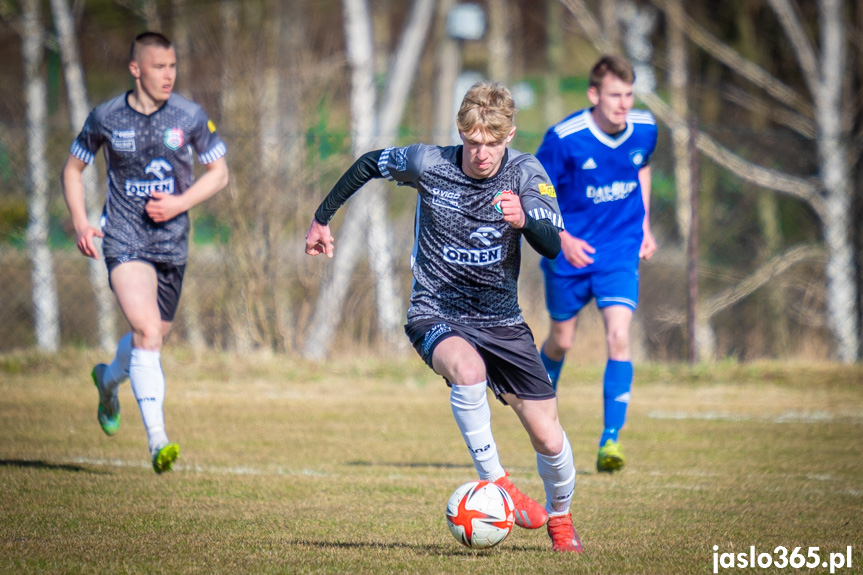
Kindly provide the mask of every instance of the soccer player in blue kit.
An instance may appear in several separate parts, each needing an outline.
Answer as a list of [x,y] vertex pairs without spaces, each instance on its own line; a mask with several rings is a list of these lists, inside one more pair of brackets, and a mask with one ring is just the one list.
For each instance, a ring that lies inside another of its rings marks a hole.
[[[160,363],[161,346],[171,327],[179,301],[188,251],[189,209],[212,196],[228,184],[226,147],[200,106],[172,92],[176,76],[176,53],[169,40],[159,33],[146,32],[137,36],[131,46],[129,69],[134,79],[134,88],[94,108],[73,144],[62,172],[63,193],[73,222],[78,250],[87,257],[99,258],[93,237],[101,237],[110,285],[132,330],[121,338],[111,364],[96,364],[91,375],[99,393],[97,418],[106,435],[116,435],[121,422],[117,387],[128,378],[137,401],[148,438],[150,456],[156,474],[170,470],[179,453],[179,446],[168,439],[164,422],[165,379]],[[109,184],[99,228],[91,226],[86,214],[82,173],[86,166],[93,163],[99,147],[104,147]],[[194,182],[193,150],[205,168],[204,174]]]
[[[570,511],[576,476],[570,443],[560,424],[555,393],[518,304],[517,288],[522,236],[537,252],[552,258],[560,251],[560,215],[548,177],[535,157],[506,148],[515,133],[515,107],[509,91],[500,83],[480,82],[467,91],[456,118],[462,145],[441,147],[421,144],[367,152],[342,176],[317,210],[306,237],[306,254],[333,256],[333,240],[328,223],[335,213],[366,181],[382,177],[416,189],[418,200],[415,221],[415,240],[411,262],[414,280],[405,330],[420,357],[451,386],[449,404],[480,478],[497,483],[513,497],[517,525],[534,530],[546,524],[554,551],[579,552],[583,549],[574,528]],[[491,429],[491,415],[486,389],[514,410],[528,434],[536,453],[537,467],[547,496],[545,509],[516,488],[503,467]]]
[[543,258],[541,265],[545,278],[546,302],[551,321],[550,333],[541,349],[541,358],[556,388],[566,353],[573,344],[578,312],[594,298],[604,320],[608,358],[604,375],[604,428],[599,444],[597,471],[612,472],[623,467],[625,460],[618,434],[625,422],[633,377],[630,347],[630,326],[638,302],[639,258],[648,259],[657,251],[649,221],[651,178],[650,159],[656,146],[657,130],[654,118],[648,111],[633,109],[634,72],[629,62],[618,56],[603,56],[591,69],[587,95],[593,106],[574,113],[548,130],[536,154],[546,169],[555,188],[565,228],[561,233],[561,252],[556,258]]

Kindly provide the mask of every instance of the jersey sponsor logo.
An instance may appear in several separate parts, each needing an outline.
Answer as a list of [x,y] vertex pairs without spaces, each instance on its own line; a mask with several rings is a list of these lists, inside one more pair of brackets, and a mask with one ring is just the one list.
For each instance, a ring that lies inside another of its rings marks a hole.
[[586,192],[586,196],[592,200],[596,204],[624,199],[630,195],[632,191],[638,187],[638,182],[629,181],[631,182],[615,182],[610,186],[602,186],[600,187],[588,186]]
[[130,196],[149,197],[154,192],[173,194],[175,189],[175,181],[173,177],[165,177],[167,172],[173,171],[172,165],[163,159],[159,158],[151,161],[145,169],[145,173],[155,176],[158,180],[126,180],[125,185],[125,193]]
[[132,196],[147,197],[151,196],[153,192],[159,192],[169,194],[174,194],[174,178],[169,178],[164,180],[126,180],[125,185],[125,191],[127,195]]
[[486,246],[491,246],[492,242],[490,238],[494,239],[498,239],[503,236],[495,227],[485,226],[479,228],[468,237],[471,239],[476,239]]
[[178,150],[185,143],[183,130],[180,128],[170,128],[165,131],[164,142],[167,147],[172,150]]
[[451,264],[473,266],[486,266],[498,263],[502,260],[502,246],[496,246],[485,249],[472,249],[458,248],[450,246],[445,246],[442,248],[444,261]]
[[429,191],[433,196],[431,204],[449,209],[460,210],[460,200],[461,194],[458,192],[443,190],[436,188],[431,188]]
[[556,193],[555,189],[553,185],[549,184],[540,183],[538,187],[541,195],[545,195],[556,199]]
[[637,168],[642,166],[645,159],[645,154],[643,150],[632,150],[629,155],[632,165]]
[[595,169],[598,167],[594,159],[591,157],[582,165],[582,169],[584,170]]
[[136,135],[135,130],[112,130],[111,145],[114,151],[121,152],[136,152]]

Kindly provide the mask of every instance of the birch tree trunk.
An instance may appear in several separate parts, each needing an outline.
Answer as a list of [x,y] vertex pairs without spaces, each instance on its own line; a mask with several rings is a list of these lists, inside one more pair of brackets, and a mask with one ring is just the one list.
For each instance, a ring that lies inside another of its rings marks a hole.
[[823,200],[822,218],[824,238],[829,257],[826,268],[828,320],[837,343],[836,356],[842,363],[854,363],[859,357],[859,330],[855,289],[853,252],[851,241],[851,193],[847,143],[849,134],[843,123],[842,96],[847,50],[847,41],[842,11],[842,0],[818,0],[819,22],[819,35],[821,42],[820,59],[806,37],[803,25],[788,0],[768,0],[793,47],[813,99],[817,129],[816,147],[819,160]]
[[47,98],[46,83],[42,73],[44,31],[40,25],[39,0],[25,0],[22,4],[22,52],[25,74],[24,88],[26,104],[27,138],[27,151],[30,193],[29,206],[29,219],[26,233],[28,253],[31,261],[32,293],[36,344],[40,350],[53,352],[59,350],[60,338],[58,297],[51,253],[48,244],[49,217],[48,204],[48,177],[46,161],[46,132]]
[[[390,348],[403,349],[406,345],[398,333],[401,315],[399,299],[395,285],[391,248],[392,242],[386,211],[386,203],[382,182],[370,182],[352,198],[338,236],[342,237],[333,262],[331,276],[323,283],[311,323],[311,332],[304,345],[303,356],[312,360],[326,357],[336,330],[351,277],[361,252],[358,239],[366,233],[370,264],[375,275],[378,321],[382,336]],[[432,19],[434,0],[415,0],[394,61],[385,96],[377,113],[375,109],[374,61],[371,18],[366,0],[343,0],[345,32],[348,56],[352,71],[351,114],[352,149],[355,158],[371,149],[392,143],[403,114],[411,84],[416,73],[426,35]]]
[[[73,132],[80,130],[85,122],[91,107],[88,100],[86,86],[73,21],[67,0],[51,0],[51,8],[62,60],[70,113],[70,120]],[[108,352],[113,351],[116,345],[116,310],[103,261],[88,258],[89,279],[94,291],[100,347]],[[85,192],[85,202],[90,222],[97,222],[101,216],[102,204],[100,191],[106,189],[106,184],[93,166],[82,174]],[[101,241],[96,238],[95,243],[101,252]]]

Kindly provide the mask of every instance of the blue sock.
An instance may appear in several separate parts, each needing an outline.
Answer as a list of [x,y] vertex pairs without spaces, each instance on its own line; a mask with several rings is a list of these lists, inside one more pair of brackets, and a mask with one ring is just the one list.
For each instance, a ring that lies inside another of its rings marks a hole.
[[618,432],[624,426],[628,404],[630,400],[633,371],[632,362],[626,361],[608,360],[604,376],[604,430],[600,442],[600,447],[604,445],[606,441],[610,439],[616,443],[618,439]]
[[548,374],[554,389],[556,391],[558,382],[564,361],[565,357],[558,361],[552,360],[546,356],[544,349],[540,349],[540,356],[543,364]]

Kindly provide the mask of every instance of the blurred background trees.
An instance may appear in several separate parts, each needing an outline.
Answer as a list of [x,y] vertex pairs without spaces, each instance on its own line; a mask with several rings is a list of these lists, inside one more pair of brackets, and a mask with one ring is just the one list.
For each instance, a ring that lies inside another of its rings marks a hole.
[[[845,0],[733,0],[726,2],[666,0],[491,0],[463,3],[452,0],[76,0],[0,0],[0,221],[0,350],[29,347],[51,350],[60,345],[109,345],[124,326],[105,284],[102,262],[89,262],[77,253],[59,187],[59,170],[90,107],[132,86],[126,66],[131,38],[148,28],[162,31],[175,41],[179,60],[178,91],[202,104],[229,145],[230,187],[193,212],[193,245],[173,344],[244,352],[262,350],[324,358],[331,350],[404,351],[401,329],[409,291],[415,193],[383,182],[360,193],[335,219],[337,259],[328,261],[303,255],[303,236],[317,204],[352,160],[369,149],[415,142],[454,143],[454,107],[471,82],[483,77],[506,81],[520,106],[514,148],[533,153],[548,126],[586,104],[587,72],[599,53],[615,51],[636,64],[638,105],[652,110],[660,124],[660,142],[654,161],[652,220],[661,250],[643,267],[637,331],[639,359],[662,360],[717,359],[793,358],[859,361],[863,283],[863,160],[863,5]],[[521,304],[535,332],[547,329],[541,280],[533,253],[524,258]],[[95,220],[104,197],[104,164],[100,156],[87,181],[90,216]],[[585,361],[601,360],[601,329],[576,343]]]

